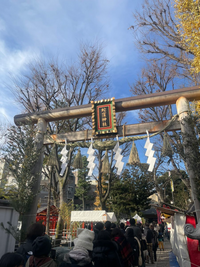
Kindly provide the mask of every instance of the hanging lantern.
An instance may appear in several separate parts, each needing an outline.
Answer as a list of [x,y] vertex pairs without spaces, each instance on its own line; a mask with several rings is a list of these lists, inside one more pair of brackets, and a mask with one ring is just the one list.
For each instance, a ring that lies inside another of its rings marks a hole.
[[132,165],[139,164],[140,162],[140,161],[137,149],[133,140],[132,147],[130,153],[129,160],[127,164],[128,165]]
[[74,160],[73,165],[74,169],[79,169],[83,168],[82,158],[81,153],[79,148],[77,155],[76,153],[76,156]]
[[55,166],[57,164],[56,149],[55,145],[54,145],[49,155],[48,161],[47,164],[49,166]]
[[167,156],[171,158],[173,153],[169,140],[169,138],[166,132],[164,135],[163,143],[162,152],[162,154],[161,152],[162,156],[167,157]]
[[106,173],[104,174],[110,173],[110,167],[111,169],[108,156],[107,150],[106,150],[104,158],[102,164],[101,173]]

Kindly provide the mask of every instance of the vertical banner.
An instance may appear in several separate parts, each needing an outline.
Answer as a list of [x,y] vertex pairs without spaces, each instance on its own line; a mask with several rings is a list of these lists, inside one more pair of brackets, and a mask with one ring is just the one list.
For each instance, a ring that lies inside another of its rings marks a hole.
[[171,191],[174,192],[174,186],[172,178],[170,181],[171,185]]
[[157,223],[160,224],[162,223],[161,218],[161,212],[158,210],[156,210],[157,214]]
[[[171,189],[172,192],[174,192],[174,186],[173,181],[174,180],[170,179]],[[168,171],[169,177],[171,177],[171,173],[172,172]]]

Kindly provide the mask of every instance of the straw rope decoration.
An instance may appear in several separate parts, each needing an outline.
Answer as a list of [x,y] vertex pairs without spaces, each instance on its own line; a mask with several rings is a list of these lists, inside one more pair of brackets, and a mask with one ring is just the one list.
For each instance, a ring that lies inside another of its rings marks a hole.
[[[117,142],[118,141],[112,140],[110,140],[104,141],[97,140],[93,142],[93,148],[98,150],[110,150],[114,148]],[[80,147],[81,148],[89,148],[91,142],[81,141],[77,141],[79,142],[75,142],[67,143],[67,147],[69,150],[70,146],[72,148]],[[144,139],[148,137],[148,136],[149,135],[143,135],[141,136],[125,137],[119,140],[119,145],[121,145],[127,142]],[[164,131],[176,120],[179,115],[177,114],[172,117],[172,118],[163,129],[157,132],[150,135],[149,136],[149,137],[152,137],[157,135]],[[64,146],[63,142],[57,142],[49,135],[48,137],[51,139],[53,144],[57,144],[63,146]]]

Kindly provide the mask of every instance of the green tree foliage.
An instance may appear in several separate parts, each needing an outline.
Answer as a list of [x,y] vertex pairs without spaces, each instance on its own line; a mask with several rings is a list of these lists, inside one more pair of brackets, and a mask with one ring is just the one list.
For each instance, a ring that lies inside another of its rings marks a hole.
[[[173,200],[174,201],[173,205],[175,205],[175,206],[186,210],[190,202],[190,192],[187,187],[179,177],[179,176],[175,171],[171,171],[171,176],[169,176],[168,172],[166,172],[162,175],[157,178],[157,182],[159,187],[162,192],[163,201],[170,204]],[[189,179],[189,178],[185,171],[181,171],[182,176],[188,183]],[[174,191],[172,196],[172,190],[170,181],[172,179],[174,186]]]
[[94,197],[90,195],[89,192],[91,188],[90,179],[91,178],[87,177],[88,171],[87,164],[88,166],[87,158],[88,157],[84,156],[82,157],[83,167],[83,168],[79,170],[78,171],[78,184],[76,188],[76,191],[75,196],[81,199],[82,201],[82,209],[85,210],[86,199],[87,200],[92,200],[93,198]]
[[15,184],[9,187],[6,187],[7,194],[12,203],[14,207],[21,215],[23,215],[28,211],[30,202],[31,202],[33,195],[31,188],[34,181],[34,179],[38,179],[32,175],[32,170],[38,156],[34,146],[35,128],[32,126],[25,126],[21,127],[11,126],[6,135],[7,143],[5,148],[6,156],[5,155],[6,165],[8,170],[7,179],[9,175],[15,179]]
[[149,207],[150,200],[147,198],[154,193],[154,185],[152,182],[152,173],[147,171],[148,167],[146,164],[139,164],[134,166],[129,166],[129,168],[125,169],[122,174],[119,178],[116,177],[113,183],[108,205],[110,210],[114,211],[118,217],[122,215],[129,217],[135,211],[139,212]]
[[[38,152],[34,146],[35,128],[36,127],[29,125],[20,127],[13,126],[9,128],[7,132],[6,137],[7,142],[4,148],[4,152],[5,156],[4,158],[6,163],[5,166],[7,170],[5,180],[6,185],[4,190],[4,194],[10,201],[15,210],[19,212],[20,216],[20,220],[22,220],[22,227],[25,226],[26,216],[30,208],[30,204],[33,200],[34,194],[39,192],[33,192],[32,187],[34,185],[34,181],[37,179],[40,174],[33,175],[33,169],[38,158]],[[13,179],[11,185],[7,184],[9,177]],[[23,235],[23,228],[22,233]]]

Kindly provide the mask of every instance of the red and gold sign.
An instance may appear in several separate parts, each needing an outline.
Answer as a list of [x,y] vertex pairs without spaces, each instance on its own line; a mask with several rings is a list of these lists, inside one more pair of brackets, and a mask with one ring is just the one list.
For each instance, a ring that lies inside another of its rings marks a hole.
[[112,99],[107,99],[99,101],[92,101],[92,114],[93,132],[93,136],[95,135],[110,134],[117,133],[116,123],[115,112],[115,105],[114,98],[110,98]]

